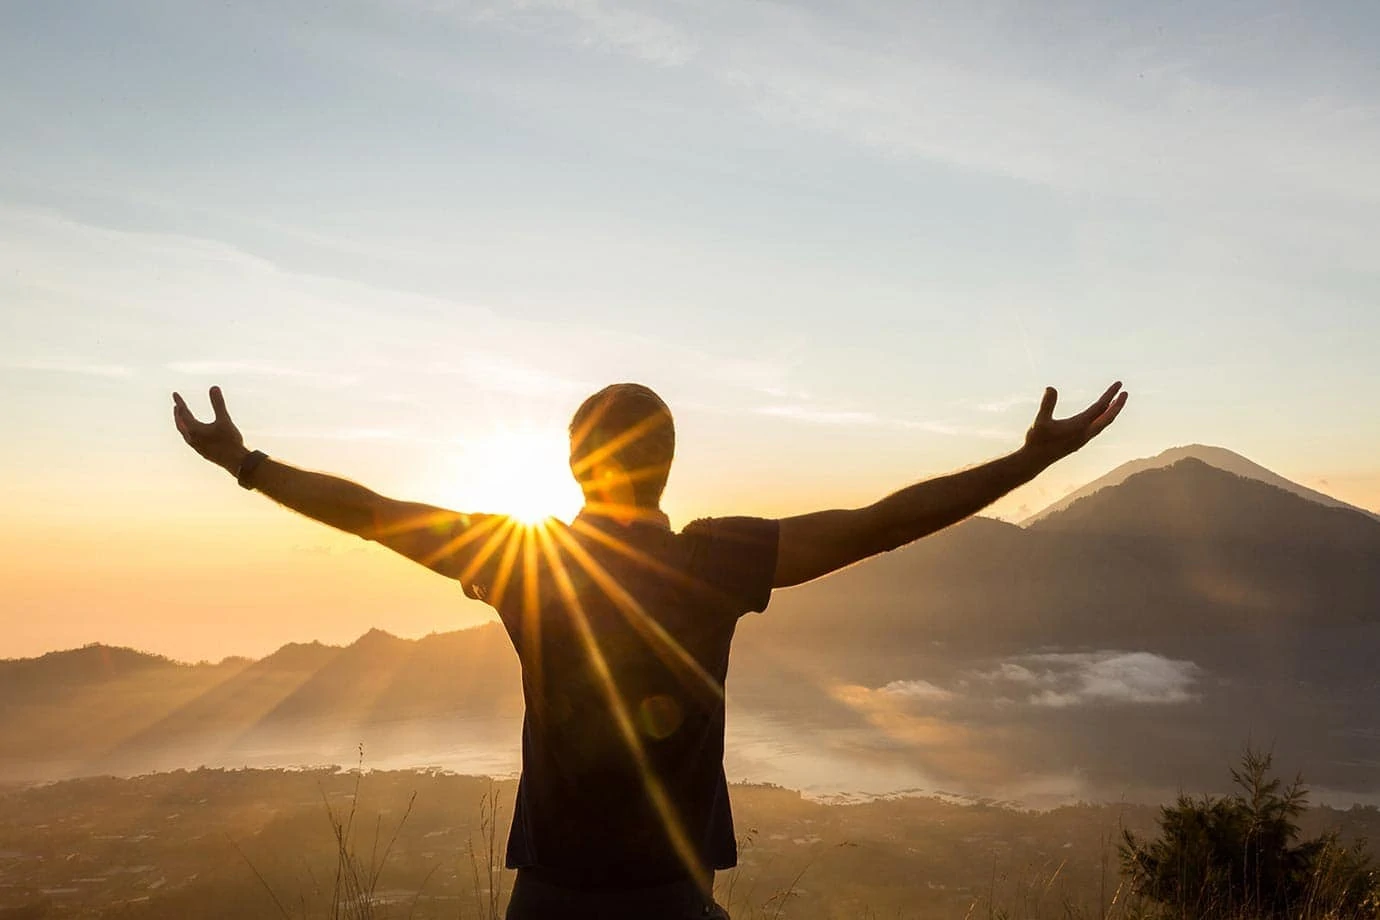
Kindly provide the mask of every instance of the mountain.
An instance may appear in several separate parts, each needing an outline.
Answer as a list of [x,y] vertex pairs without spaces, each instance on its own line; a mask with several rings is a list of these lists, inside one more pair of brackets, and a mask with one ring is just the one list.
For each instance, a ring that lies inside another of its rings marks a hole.
[[[817,743],[832,769],[916,770],[970,792],[1028,782],[1028,774],[1084,777],[1115,793],[1137,783],[1172,789],[1193,770],[1212,776],[1250,734],[1308,754],[1311,779],[1330,788],[1380,791],[1380,684],[1373,664],[1380,645],[1380,520],[1190,458],[1134,473],[1024,527],[979,517],[808,585],[777,592],[765,614],[744,616],[738,627],[729,679],[730,735],[737,728],[745,771],[793,761]],[[375,629],[348,646],[290,644],[260,660],[187,665],[129,650],[94,646],[22,661],[0,661],[0,781],[159,770],[200,764],[267,765],[338,762],[364,743],[370,765],[462,764],[466,770],[510,771],[515,764],[521,694],[517,662],[502,626],[497,623],[411,641]]]
[[882,680],[889,659],[929,650],[962,657],[1002,654],[1035,647],[1137,648],[1194,658],[1218,656],[1227,667],[1241,654],[1231,643],[1241,637],[1271,648],[1271,666],[1313,672],[1324,665],[1303,633],[1380,625],[1380,522],[1354,510],[1327,507],[1279,488],[1187,458],[1169,467],[1139,472],[1025,528],[978,518],[804,588],[780,592],[767,615],[746,621],[739,635],[770,648],[827,649],[833,656],[857,655],[860,679]]
[[1355,510],[1380,522],[1379,514],[1349,504],[1333,497],[1291,481],[1228,449],[1208,445],[1194,444],[1169,449],[1153,457],[1129,461],[1021,522],[1026,526],[1061,511],[1083,498],[1109,487],[1119,485],[1131,476],[1150,470],[1168,467],[1186,459],[1196,460],[1216,468],[1245,478],[1263,482],[1325,506]]
[[1101,537],[1130,536],[1183,543],[1209,543],[1247,545],[1287,545],[1297,552],[1331,554],[1355,550],[1367,553],[1380,553],[1380,522],[1364,511],[1342,504],[1328,505],[1298,494],[1295,490],[1234,473],[1190,457],[1166,467],[1150,469],[1128,477],[1119,487],[1099,490],[1029,525],[1030,529],[1045,532],[1078,533]]
[[981,775],[1016,782],[1025,775],[1079,776],[1105,790],[1185,788],[1252,738],[1298,756],[1312,779],[1333,789],[1380,791],[1380,682],[1374,664],[1380,649],[1380,523],[1358,512],[1330,507],[1191,459],[1134,475],[1026,528],[979,517],[805,587],[778,592],[764,615],[745,617],[738,631],[730,689],[737,699],[757,701],[781,724],[801,724],[843,750],[862,748],[875,761],[896,750],[895,763],[922,764],[959,784]]

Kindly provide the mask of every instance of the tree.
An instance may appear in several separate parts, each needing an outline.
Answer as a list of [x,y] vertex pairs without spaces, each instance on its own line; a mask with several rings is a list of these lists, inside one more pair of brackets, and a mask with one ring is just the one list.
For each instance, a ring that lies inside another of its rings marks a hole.
[[1300,917],[1357,918],[1380,916],[1380,889],[1363,842],[1344,847],[1335,831],[1299,842],[1297,819],[1307,808],[1307,790],[1299,776],[1287,786],[1271,774],[1273,756],[1247,747],[1239,769],[1230,770],[1237,792],[1221,798],[1180,796],[1174,805],[1161,808],[1159,839],[1144,841],[1126,830],[1120,850],[1122,865],[1136,892],[1158,905],[1160,916],[1211,920]]

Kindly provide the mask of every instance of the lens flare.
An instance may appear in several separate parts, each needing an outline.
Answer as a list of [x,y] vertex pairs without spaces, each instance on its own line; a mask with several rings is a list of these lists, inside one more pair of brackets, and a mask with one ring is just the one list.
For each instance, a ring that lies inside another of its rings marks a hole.
[[467,441],[460,462],[445,473],[449,480],[443,487],[448,505],[458,510],[505,514],[524,524],[535,524],[552,517],[568,522],[574,518],[582,503],[582,495],[570,472],[567,461],[569,446],[568,436],[558,428],[521,427],[496,430]]

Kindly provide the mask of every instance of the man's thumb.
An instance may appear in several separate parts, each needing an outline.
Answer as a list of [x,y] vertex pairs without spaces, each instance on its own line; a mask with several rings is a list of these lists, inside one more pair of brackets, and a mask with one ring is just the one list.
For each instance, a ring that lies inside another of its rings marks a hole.
[[1053,413],[1057,400],[1057,391],[1052,387],[1046,386],[1037,414],[1036,421],[1039,422],[1052,420]]

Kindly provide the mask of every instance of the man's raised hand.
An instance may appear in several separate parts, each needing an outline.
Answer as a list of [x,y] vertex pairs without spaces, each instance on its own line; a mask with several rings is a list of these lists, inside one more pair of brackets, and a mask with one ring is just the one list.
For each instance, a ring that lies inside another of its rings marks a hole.
[[1098,400],[1078,414],[1065,419],[1054,419],[1053,413],[1057,399],[1057,391],[1051,387],[1046,388],[1038,413],[1025,438],[1025,449],[1045,463],[1052,463],[1078,450],[1113,422],[1127,402],[1128,394],[1122,390],[1122,383],[1116,382],[1110,386]]
[[194,417],[179,393],[173,392],[174,409],[173,413],[175,424],[183,438],[199,455],[225,469],[234,476],[247,453],[242,436],[230,417],[220,388],[214,386],[208,391],[215,418],[209,422],[202,422]]

